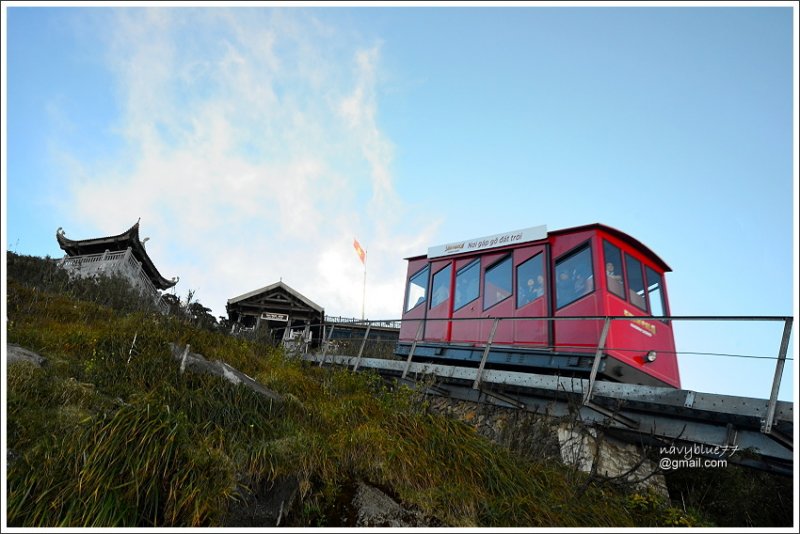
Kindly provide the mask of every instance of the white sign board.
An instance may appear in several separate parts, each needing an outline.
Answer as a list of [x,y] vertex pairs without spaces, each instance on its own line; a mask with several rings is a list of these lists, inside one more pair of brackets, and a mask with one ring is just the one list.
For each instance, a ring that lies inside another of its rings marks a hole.
[[511,245],[515,245],[533,241],[546,239],[547,235],[547,230],[546,225],[538,226],[479,238],[471,239],[428,248],[428,258],[432,258],[452,255]]
[[264,312],[260,315],[262,320],[270,320],[275,321],[288,322],[289,316],[286,314],[271,313],[269,312]]

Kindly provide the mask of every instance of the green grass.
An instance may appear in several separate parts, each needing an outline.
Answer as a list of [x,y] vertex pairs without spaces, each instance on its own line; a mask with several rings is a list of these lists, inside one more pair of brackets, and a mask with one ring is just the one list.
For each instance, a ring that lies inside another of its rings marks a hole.
[[[45,355],[49,362],[43,369],[23,362],[8,367],[8,446],[14,455],[8,470],[8,523],[18,527],[122,527],[155,526],[196,527],[222,525],[231,506],[263,483],[289,476],[299,480],[299,511],[290,518],[295,526],[338,526],[329,522],[344,489],[359,479],[390,490],[400,499],[451,527],[598,527],[669,526],[681,521],[694,525],[700,521],[650,497],[638,499],[587,481],[586,476],[556,463],[527,461],[479,436],[471,426],[427,412],[423,397],[407,388],[388,384],[374,374],[316,367],[287,357],[275,348],[192,327],[180,318],[162,316],[128,302],[121,307],[75,290],[55,272],[38,273],[36,262],[25,258],[26,271],[17,263],[8,282],[8,340]],[[216,377],[181,372],[169,349],[169,342],[186,343],[209,359],[222,359],[282,395],[285,401],[273,401]]]

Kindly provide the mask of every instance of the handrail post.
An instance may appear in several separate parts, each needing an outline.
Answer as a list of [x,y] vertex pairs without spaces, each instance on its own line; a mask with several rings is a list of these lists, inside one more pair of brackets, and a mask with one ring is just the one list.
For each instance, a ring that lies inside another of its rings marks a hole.
[[603,353],[611,319],[606,316],[604,323],[590,374],[588,387],[584,395],[583,404],[586,405],[591,401],[593,387],[595,382],[597,373],[599,369],[600,363]]
[[771,434],[777,403],[777,398],[783,373],[793,321],[793,317],[787,317],[785,320],[784,329],[779,351],[768,407],[767,414],[762,426],[762,432],[766,434]]
[[363,352],[366,343],[371,327],[371,322],[368,322],[364,337],[359,351],[357,357],[356,362],[354,365],[353,372],[357,371],[358,367],[359,367]]
[[494,319],[494,321],[482,357],[479,367],[477,371],[475,380],[473,384],[473,389],[478,390],[480,386],[481,377],[487,360],[491,345],[493,341],[497,328],[500,318],[498,317]]
[[421,337],[424,324],[424,321],[420,320],[415,336],[414,340],[411,347],[401,379],[405,379],[407,375],[412,359],[414,353],[418,342]]
[[[334,327],[335,329],[335,324],[331,323],[331,327],[329,332],[327,341],[323,343],[323,350],[321,358],[319,365],[320,367],[324,364],[328,347],[330,345],[333,333]],[[324,324],[323,326],[323,333],[324,331]],[[324,338],[324,332],[323,334],[323,340]]]

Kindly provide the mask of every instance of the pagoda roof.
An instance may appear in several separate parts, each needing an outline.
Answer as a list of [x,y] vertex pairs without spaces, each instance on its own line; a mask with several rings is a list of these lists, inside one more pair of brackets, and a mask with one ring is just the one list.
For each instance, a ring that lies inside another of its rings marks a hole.
[[59,227],[56,233],[56,237],[60,248],[70,256],[79,256],[97,254],[102,254],[107,250],[111,252],[125,251],[130,248],[134,257],[141,263],[143,271],[157,289],[164,290],[174,286],[179,278],[166,279],[160,274],[147,253],[139,236],[139,220],[134,225],[124,232],[118,235],[79,240],[72,240],[66,237],[63,230]]

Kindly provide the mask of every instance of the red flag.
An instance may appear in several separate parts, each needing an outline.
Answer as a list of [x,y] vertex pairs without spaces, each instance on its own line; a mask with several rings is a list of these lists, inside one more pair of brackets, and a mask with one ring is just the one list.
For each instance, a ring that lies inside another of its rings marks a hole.
[[363,265],[364,264],[365,264],[366,253],[357,240],[358,239],[354,239],[353,245]]

